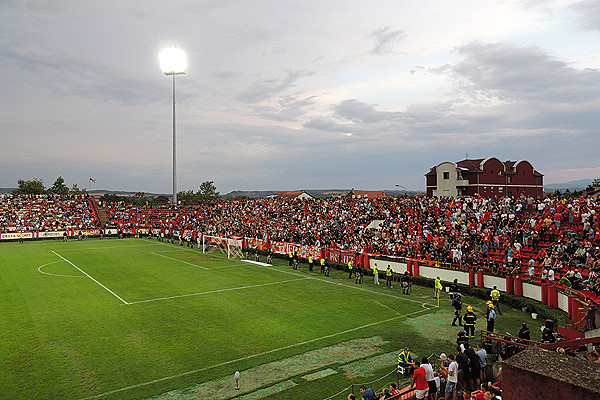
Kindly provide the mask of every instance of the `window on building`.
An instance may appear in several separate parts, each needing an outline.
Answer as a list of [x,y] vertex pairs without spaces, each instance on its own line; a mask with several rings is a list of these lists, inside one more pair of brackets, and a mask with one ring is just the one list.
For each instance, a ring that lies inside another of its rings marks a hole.
[[443,172],[443,178],[444,180],[448,180],[449,178],[449,172]]
[[500,169],[498,172],[499,177],[500,176],[502,175],[502,171]]
[[508,176],[508,183],[512,183],[512,177],[510,176]]

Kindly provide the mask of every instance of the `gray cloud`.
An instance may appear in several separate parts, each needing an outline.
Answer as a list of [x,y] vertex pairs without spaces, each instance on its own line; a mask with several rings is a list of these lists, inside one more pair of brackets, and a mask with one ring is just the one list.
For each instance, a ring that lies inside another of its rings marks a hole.
[[571,9],[573,9],[579,15],[581,28],[588,31],[600,31],[600,3],[596,0],[584,0],[571,5]]
[[597,89],[597,84],[600,80],[600,71],[593,69],[578,70],[548,54],[538,47],[532,46],[519,46],[501,43],[485,43],[477,42],[460,47],[457,52],[465,56],[465,61],[443,68],[444,72],[449,72],[462,81],[464,85],[472,90],[479,90],[510,101],[573,102],[579,103],[599,100],[600,94]]
[[257,103],[282,92],[291,87],[293,87],[298,80],[304,77],[312,75],[312,73],[307,71],[297,70],[299,71],[288,71],[286,77],[279,79],[275,79],[261,80],[254,83],[247,89],[238,96],[236,98],[240,101],[251,104],[253,103]]
[[251,107],[264,118],[275,121],[297,121],[307,113],[306,109],[314,104],[314,96],[298,100],[290,96],[287,96],[280,99],[275,106],[257,106]]
[[370,36],[374,42],[374,46],[371,50],[370,53],[378,55],[394,52],[394,47],[399,41],[403,40],[406,36],[405,32],[401,30],[393,30],[388,26],[378,29],[372,32]]

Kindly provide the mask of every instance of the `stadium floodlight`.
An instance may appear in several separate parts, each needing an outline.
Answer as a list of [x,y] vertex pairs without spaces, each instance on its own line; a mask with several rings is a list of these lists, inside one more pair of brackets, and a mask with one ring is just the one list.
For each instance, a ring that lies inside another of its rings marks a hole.
[[236,371],[234,375],[234,377],[236,384],[235,390],[239,390],[240,389],[239,384],[240,376],[240,372],[238,371]]
[[181,74],[185,74],[187,66],[187,58],[184,52],[180,48],[172,47],[160,51],[159,56],[160,65],[161,69],[165,75],[172,75],[173,107],[173,116],[172,120],[173,124],[173,198],[173,204],[177,204],[177,189],[176,166],[176,127],[175,96],[175,76]]

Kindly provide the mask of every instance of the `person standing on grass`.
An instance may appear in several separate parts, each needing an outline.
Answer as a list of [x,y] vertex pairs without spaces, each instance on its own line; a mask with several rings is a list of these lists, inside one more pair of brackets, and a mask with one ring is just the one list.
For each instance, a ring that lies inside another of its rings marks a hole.
[[499,315],[502,315],[499,304],[500,294],[499,289],[498,291],[497,286],[494,286],[490,294],[490,296],[492,300],[492,304],[493,304],[496,311]]
[[320,260],[320,273],[323,274],[324,274],[325,270],[325,260],[326,259],[322,258]]
[[389,264],[386,271],[386,286],[392,288],[392,272],[391,267]]
[[353,266],[352,261],[349,261],[347,265],[348,270],[349,274],[349,279],[353,278],[352,277],[353,270]]
[[434,298],[439,299],[439,295],[443,287],[441,283],[441,280],[439,276],[438,275],[434,283]]
[[496,313],[494,309],[494,305],[493,304],[489,304],[489,311],[487,317],[487,331],[492,332],[494,332],[494,328],[496,316]]
[[464,317],[464,327],[468,338],[474,338],[475,336],[475,326],[477,318],[476,314],[473,311],[472,305],[467,307],[467,312]]
[[374,264],[373,272],[374,280],[374,284],[379,285],[379,273],[377,265],[377,263]]

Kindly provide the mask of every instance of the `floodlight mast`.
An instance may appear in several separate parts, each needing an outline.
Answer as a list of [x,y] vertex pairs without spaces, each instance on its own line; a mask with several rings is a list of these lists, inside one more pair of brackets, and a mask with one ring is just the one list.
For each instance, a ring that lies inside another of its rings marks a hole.
[[159,54],[161,69],[166,76],[172,75],[172,84],[173,100],[172,104],[173,108],[173,116],[172,120],[173,124],[172,132],[173,136],[173,204],[177,205],[177,186],[176,163],[176,114],[175,75],[184,74],[187,66],[187,61],[185,53],[180,49],[172,47],[161,51]]

